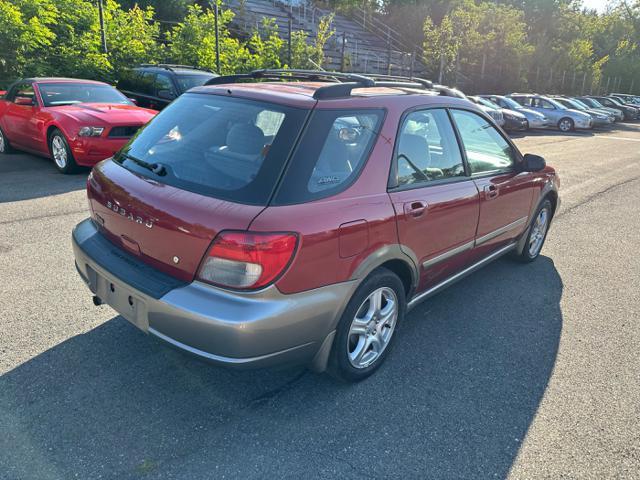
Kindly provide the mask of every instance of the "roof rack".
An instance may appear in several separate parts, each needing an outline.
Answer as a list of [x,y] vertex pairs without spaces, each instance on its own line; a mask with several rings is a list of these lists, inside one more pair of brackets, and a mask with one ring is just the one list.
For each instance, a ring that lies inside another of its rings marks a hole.
[[172,64],[165,64],[163,63],[159,64],[147,63],[143,63],[138,66],[143,67],[150,67],[161,68],[167,70],[173,71],[175,69],[190,69],[203,71],[213,73],[211,70],[204,68],[193,66],[188,65]]
[[350,95],[352,90],[356,88],[388,87],[395,88],[407,88],[436,91],[441,95],[451,96],[464,98],[464,94],[454,89],[440,85],[434,85],[430,80],[412,77],[385,75],[352,73],[317,70],[287,69],[262,69],[243,74],[238,74],[222,76],[208,80],[204,85],[218,85],[232,83],[240,83],[244,81],[267,80],[302,80],[324,82],[331,82],[331,84],[317,89],[312,96],[316,99],[324,99],[345,97]]

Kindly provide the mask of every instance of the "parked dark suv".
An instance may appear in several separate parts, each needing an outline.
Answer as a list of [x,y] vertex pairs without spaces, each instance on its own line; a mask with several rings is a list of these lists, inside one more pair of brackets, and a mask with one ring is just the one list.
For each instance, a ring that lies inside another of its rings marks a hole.
[[447,89],[423,80],[290,70],[266,71],[218,78],[181,96],[147,125],[118,155],[95,166],[87,182],[91,217],[73,229],[76,268],[94,295],[94,304],[107,303],[140,329],[176,347],[219,364],[241,367],[297,362],[351,381],[363,379],[377,369],[387,356],[406,311],[466,275],[508,252],[525,263],[537,259],[558,204],[559,177],[538,155],[523,155],[488,115],[468,100],[447,96]]
[[123,71],[116,87],[121,91],[136,102],[138,106],[157,110],[161,110],[177,97],[191,88],[205,84],[209,79],[219,76],[211,72],[187,66],[164,64],[156,65],[143,65],[137,68]]

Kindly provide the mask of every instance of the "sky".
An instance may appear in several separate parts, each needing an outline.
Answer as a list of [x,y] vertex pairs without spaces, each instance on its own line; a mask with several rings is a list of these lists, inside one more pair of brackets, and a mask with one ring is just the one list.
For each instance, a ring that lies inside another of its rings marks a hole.
[[606,6],[608,2],[607,0],[583,0],[583,3],[585,7],[590,8],[594,8],[598,10],[598,12],[604,12],[606,8]]

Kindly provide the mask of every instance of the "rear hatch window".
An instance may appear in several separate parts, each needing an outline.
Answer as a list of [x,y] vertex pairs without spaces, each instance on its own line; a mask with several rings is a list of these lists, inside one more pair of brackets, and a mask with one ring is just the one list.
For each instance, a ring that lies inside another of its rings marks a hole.
[[166,108],[115,157],[115,161],[130,170],[167,185],[224,200],[249,205],[266,205],[276,185],[279,176],[308,114],[307,110],[250,100],[214,95],[189,93],[182,96]]

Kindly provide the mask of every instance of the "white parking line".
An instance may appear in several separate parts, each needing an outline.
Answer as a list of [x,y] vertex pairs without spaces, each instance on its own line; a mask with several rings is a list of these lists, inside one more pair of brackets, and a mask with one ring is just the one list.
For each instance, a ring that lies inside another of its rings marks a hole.
[[640,142],[640,139],[636,138],[631,138],[612,136],[595,136],[595,138],[611,139],[618,140],[623,140],[635,142]]

